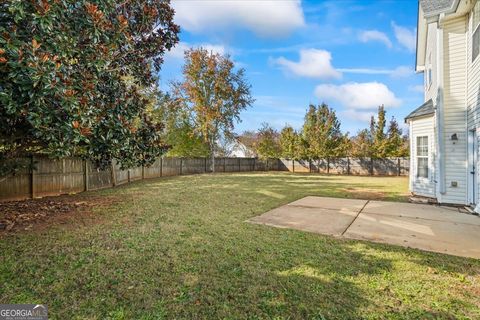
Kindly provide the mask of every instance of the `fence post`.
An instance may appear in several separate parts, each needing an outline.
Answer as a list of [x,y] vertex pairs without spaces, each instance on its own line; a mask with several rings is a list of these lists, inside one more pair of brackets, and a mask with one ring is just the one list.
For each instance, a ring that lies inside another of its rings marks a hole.
[[374,174],[374,159],[372,156],[370,159],[370,175],[373,176]]
[[112,159],[111,166],[111,172],[112,186],[115,187],[116,185],[116,178],[115,169],[115,165]]
[[142,180],[146,179],[145,178],[144,170],[145,168],[143,164],[142,165]]
[[204,160],[204,173],[205,173],[209,172],[207,170],[207,157],[205,157]]
[[127,169],[127,176],[128,180],[127,180],[129,184],[131,182],[131,178],[130,169]]
[[30,168],[31,166],[30,173],[30,194],[32,199],[34,198],[35,194],[35,186],[34,188],[35,183],[34,174],[35,169],[34,168],[34,155],[32,155],[30,161],[31,159]]
[[401,163],[400,158],[397,158],[397,170],[398,168],[397,175],[400,176],[401,174]]
[[180,175],[184,174],[183,173],[183,158],[180,158]]
[[84,191],[88,191],[88,161],[86,158],[84,161]]
[[295,159],[290,160],[292,161],[292,172],[295,173]]
[[312,173],[312,170],[311,159],[308,160],[309,166],[309,173]]
[[350,175],[350,159],[351,158],[347,157],[347,175]]
[[164,176],[163,175],[163,157],[161,157],[160,160],[160,177]]
[[253,158],[253,170],[255,173],[256,169],[256,158]]
[[331,159],[327,158],[327,174],[329,174],[330,168],[330,160]]
[[238,172],[242,171],[241,170],[241,160],[242,159],[238,158]]

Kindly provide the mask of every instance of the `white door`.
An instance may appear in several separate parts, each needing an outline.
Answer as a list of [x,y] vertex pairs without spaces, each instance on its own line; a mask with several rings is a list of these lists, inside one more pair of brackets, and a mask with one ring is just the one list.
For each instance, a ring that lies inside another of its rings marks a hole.
[[477,204],[477,195],[478,191],[477,180],[477,169],[476,171],[478,155],[477,140],[477,133],[475,129],[473,130],[469,130],[468,135],[468,190],[468,200],[469,204]]

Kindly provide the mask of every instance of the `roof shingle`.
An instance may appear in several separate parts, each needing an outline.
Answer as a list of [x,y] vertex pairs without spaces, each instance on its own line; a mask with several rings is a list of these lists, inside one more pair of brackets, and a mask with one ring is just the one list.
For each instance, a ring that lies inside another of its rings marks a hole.
[[426,16],[428,16],[434,14],[443,12],[443,11],[451,9],[455,2],[455,0],[419,0],[423,11]]
[[422,116],[424,116],[432,114],[436,111],[435,110],[432,99],[430,99],[424,103],[419,107],[410,113],[405,119],[405,121]]

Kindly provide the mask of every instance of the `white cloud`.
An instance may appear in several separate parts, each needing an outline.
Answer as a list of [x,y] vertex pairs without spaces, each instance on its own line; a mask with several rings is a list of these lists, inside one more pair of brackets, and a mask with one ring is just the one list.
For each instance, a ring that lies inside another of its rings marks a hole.
[[409,51],[414,52],[416,48],[416,31],[415,29],[411,29],[397,25],[393,20],[391,24],[394,31],[396,39],[401,45],[409,50]]
[[414,73],[413,69],[407,66],[400,66],[393,69],[359,68],[334,68],[331,63],[332,59],[331,53],[329,51],[318,49],[303,49],[299,51],[300,58],[298,62],[290,60],[282,56],[276,59],[272,59],[273,64],[279,66],[286,72],[299,76],[322,79],[322,80],[333,79],[338,79],[342,77],[342,73],[364,74],[375,75],[388,75],[395,78],[406,77],[413,75]]
[[386,34],[377,30],[366,30],[368,31],[364,31],[359,34],[359,40],[364,43],[372,41],[377,41],[381,42],[387,46],[388,48],[392,48],[392,44],[390,40]]
[[402,102],[384,83],[374,82],[358,83],[354,82],[340,85],[324,84],[316,86],[315,94],[319,99],[328,103],[330,99],[338,102],[348,109],[363,110],[373,109],[383,104],[387,108],[400,106]]
[[408,90],[413,92],[422,93],[423,95],[424,91],[424,85],[416,85],[414,86],[410,86],[409,85]]
[[406,77],[413,75],[414,73],[413,69],[407,66],[400,66],[393,69],[386,69],[364,68],[340,68],[336,70],[343,73],[366,74],[374,75],[379,74],[390,75],[390,76],[395,78]]
[[376,112],[372,111],[358,110],[352,109],[349,109],[339,112],[340,115],[348,118],[354,120],[362,122],[369,122],[371,118],[371,117],[376,115]]
[[414,70],[411,68],[407,66],[400,66],[396,68],[389,74],[393,77],[399,78],[403,77],[407,77],[413,75],[414,75]]
[[300,0],[286,0],[282,1],[268,0],[230,1],[198,0],[196,1],[175,0],[172,4],[176,12],[175,17],[175,21],[184,28],[190,32],[217,31],[229,27],[245,28],[263,37],[279,37],[288,35],[297,28],[305,26],[305,20]]
[[274,60],[274,63],[278,65],[285,70],[295,75],[300,76],[323,79],[336,79],[341,78],[341,73],[334,68],[331,64],[331,60],[332,58],[330,52],[324,50],[312,49],[305,49],[300,51],[300,60],[296,62],[287,59],[283,57]]
[[185,42],[179,42],[174,48],[165,54],[166,59],[184,59],[184,52],[192,48],[197,48],[201,47],[207,50],[215,53],[222,54],[222,55],[227,53],[231,54],[230,50],[226,48],[226,47],[222,45],[205,43],[201,44],[189,44]]

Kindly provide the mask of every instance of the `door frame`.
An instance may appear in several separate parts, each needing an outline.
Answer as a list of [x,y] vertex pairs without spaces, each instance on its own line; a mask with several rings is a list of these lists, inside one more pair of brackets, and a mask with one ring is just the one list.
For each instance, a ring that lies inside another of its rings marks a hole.
[[477,129],[468,129],[467,150],[467,181],[468,185],[467,192],[467,204],[472,205],[477,204],[478,200],[478,164],[478,138]]

